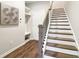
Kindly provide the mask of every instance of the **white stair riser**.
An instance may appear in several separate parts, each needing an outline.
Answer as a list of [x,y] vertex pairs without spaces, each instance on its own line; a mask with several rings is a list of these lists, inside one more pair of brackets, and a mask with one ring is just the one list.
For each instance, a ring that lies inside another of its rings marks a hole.
[[50,26],[50,28],[70,28],[70,26]]

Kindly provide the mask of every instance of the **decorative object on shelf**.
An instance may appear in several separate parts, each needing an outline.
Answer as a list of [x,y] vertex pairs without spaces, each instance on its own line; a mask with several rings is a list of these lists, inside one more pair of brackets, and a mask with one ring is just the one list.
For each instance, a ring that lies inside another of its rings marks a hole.
[[2,3],[0,3],[0,10],[1,8],[0,15],[0,24],[5,25],[17,25],[19,22],[19,10],[17,8],[13,7],[10,6]]

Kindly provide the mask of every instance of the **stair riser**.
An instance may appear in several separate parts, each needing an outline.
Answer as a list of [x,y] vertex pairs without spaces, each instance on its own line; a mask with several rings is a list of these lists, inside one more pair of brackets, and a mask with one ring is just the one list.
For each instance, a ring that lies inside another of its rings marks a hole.
[[50,28],[70,28],[70,26],[50,26]]

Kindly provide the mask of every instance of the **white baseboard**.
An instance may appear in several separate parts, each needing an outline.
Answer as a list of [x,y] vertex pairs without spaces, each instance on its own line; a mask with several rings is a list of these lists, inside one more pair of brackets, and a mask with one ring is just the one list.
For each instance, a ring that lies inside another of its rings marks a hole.
[[15,50],[23,45],[29,41],[33,39],[28,39],[30,40],[26,40],[21,44],[13,48],[1,55],[0,54],[0,58],[3,58],[4,57]]

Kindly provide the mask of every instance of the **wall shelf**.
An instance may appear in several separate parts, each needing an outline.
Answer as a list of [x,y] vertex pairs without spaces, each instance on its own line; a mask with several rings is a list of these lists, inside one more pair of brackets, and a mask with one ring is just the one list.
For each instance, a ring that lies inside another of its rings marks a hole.
[[31,16],[31,9],[26,6],[25,7],[25,25],[26,23],[25,32],[25,39],[26,41],[29,37],[30,39],[31,31],[30,24],[31,18],[30,20]]
[[25,16],[31,16],[31,13],[25,13]]

